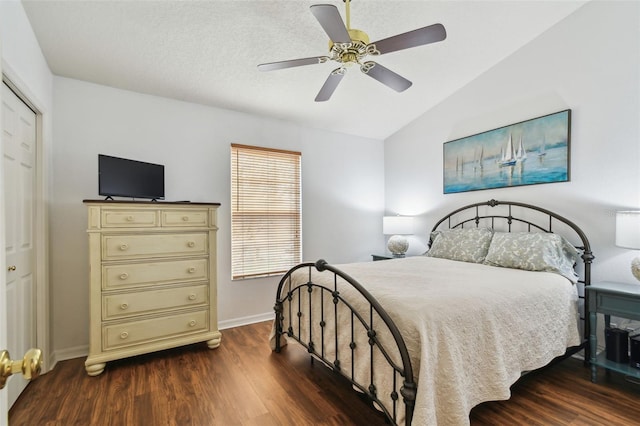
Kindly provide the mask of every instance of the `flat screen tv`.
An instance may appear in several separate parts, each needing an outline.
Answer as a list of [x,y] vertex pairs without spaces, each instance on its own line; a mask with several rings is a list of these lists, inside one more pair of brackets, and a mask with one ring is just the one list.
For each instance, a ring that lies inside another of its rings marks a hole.
[[160,199],[164,199],[164,166],[162,165],[98,154],[99,190],[99,195],[109,197],[116,196],[156,200]]

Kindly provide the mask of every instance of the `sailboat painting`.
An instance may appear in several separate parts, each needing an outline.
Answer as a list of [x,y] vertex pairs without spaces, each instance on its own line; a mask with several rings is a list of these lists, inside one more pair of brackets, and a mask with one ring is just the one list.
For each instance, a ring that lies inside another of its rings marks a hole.
[[570,181],[570,138],[571,110],[568,109],[451,141],[444,143],[443,181],[445,194],[506,187]]

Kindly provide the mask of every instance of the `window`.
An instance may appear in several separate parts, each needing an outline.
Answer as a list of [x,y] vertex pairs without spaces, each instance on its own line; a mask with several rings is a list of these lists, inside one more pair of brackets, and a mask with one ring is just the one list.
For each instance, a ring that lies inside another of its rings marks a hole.
[[238,279],[282,274],[301,260],[301,153],[274,149],[231,144],[231,201],[232,243],[232,279]]

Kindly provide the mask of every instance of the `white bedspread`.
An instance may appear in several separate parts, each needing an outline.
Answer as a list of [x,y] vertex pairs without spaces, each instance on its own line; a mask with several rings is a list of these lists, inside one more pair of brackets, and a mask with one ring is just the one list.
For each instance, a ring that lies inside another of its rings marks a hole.
[[[524,372],[539,368],[565,352],[566,348],[580,344],[578,327],[577,294],[576,287],[561,275],[544,272],[531,272],[420,256],[407,258],[335,266],[357,280],[379,301],[401,331],[412,359],[415,380],[418,386],[413,425],[468,425],[470,409],[484,401],[509,399],[510,387]],[[306,290],[301,296],[302,318],[300,324],[303,341],[307,341],[310,327],[316,349],[324,346],[325,356],[330,360],[334,359],[333,328],[330,322],[324,327],[325,341],[321,344],[320,305],[312,307],[312,326],[309,322]],[[338,318],[346,324],[339,326],[341,368],[351,372],[348,344],[350,340],[349,315],[342,311]],[[377,373],[374,381],[381,399],[387,399],[391,389],[392,374]],[[352,288],[342,283],[338,288],[342,296],[349,300],[368,318],[368,310]],[[326,273],[319,273],[314,269],[313,282],[333,288],[333,277]],[[369,367],[356,363],[355,377],[362,383],[369,384]],[[367,339],[359,339],[356,351],[356,357],[368,357]],[[323,309],[326,316],[334,315],[331,297],[325,297]],[[293,327],[297,333],[297,299],[293,299]],[[308,269],[294,275],[301,282],[308,282]],[[399,404],[398,424],[404,424],[404,404]],[[285,330],[289,323],[288,310],[285,306]],[[390,334],[380,330],[381,339],[390,339]],[[393,357],[399,363],[399,356],[394,352]]]

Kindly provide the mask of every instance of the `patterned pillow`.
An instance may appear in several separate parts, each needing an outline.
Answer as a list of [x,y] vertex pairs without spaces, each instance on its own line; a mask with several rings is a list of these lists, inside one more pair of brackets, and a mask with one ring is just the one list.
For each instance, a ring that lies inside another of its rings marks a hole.
[[534,271],[554,272],[564,276],[574,283],[578,280],[574,267],[579,255],[576,248],[559,235],[550,233],[530,233],[526,232],[510,233],[495,232],[493,237],[484,263],[489,265]]
[[478,263],[482,263],[487,255],[493,232],[490,228],[472,228],[466,229],[455,229],[435,231],[431,234],[432,244],[425,256],[442,258],[459,261]]

